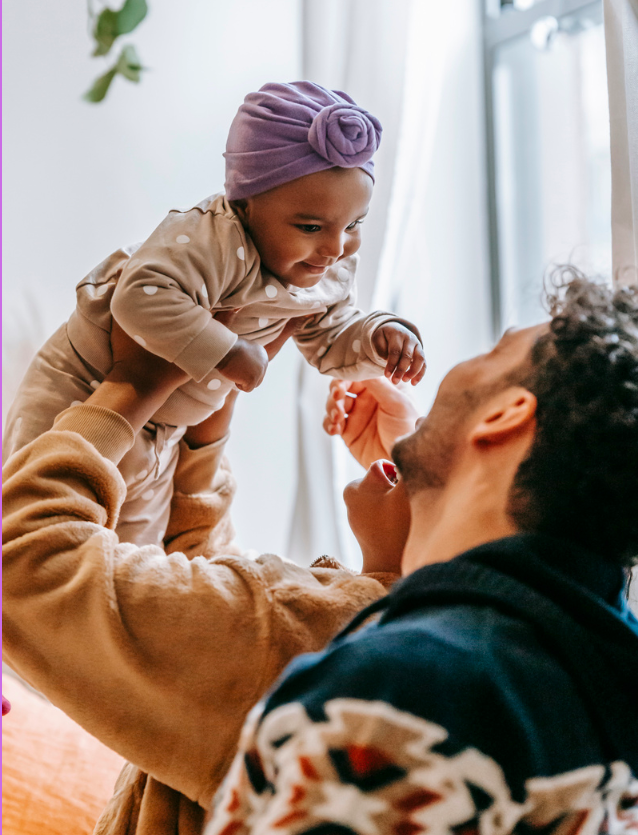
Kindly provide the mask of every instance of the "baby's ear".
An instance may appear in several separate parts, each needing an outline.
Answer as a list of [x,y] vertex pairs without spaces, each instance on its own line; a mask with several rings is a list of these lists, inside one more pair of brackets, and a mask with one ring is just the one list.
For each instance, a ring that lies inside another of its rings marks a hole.
[[246,222],[248,214],[248,201],[244,199],[235,200],[229,201],[229,204],[236,213],[242,222],[242,223]]

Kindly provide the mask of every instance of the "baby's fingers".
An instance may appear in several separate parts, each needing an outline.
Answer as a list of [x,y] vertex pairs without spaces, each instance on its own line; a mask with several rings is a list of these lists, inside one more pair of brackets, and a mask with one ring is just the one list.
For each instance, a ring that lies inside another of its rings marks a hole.
[[392,331],[385,335],[387,343],[387,360],[385,370],[385,377],[389,379],[394,383],[399,381],[411,362],[405,364],[396,380],[395,379],[399,366],[403,359],[405,335],[398,331]]
[[421,346],[417,343],[414,350],[411,366],[403,376],[403,381],[410,382],[415,385],[422,380],[426,369],[426,364],[424,355]]
[[399,362],[392,376],[391,381],[395,385],[402,381],[409,372],[413,363],[413,358],[408,347],[402,354]]

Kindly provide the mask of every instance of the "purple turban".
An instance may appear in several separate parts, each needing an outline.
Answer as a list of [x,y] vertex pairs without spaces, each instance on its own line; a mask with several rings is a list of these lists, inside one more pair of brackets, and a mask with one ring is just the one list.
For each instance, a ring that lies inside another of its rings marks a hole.
[[328,90],[313,82],[303,81],[287,84],[267,83],[258,92],[247,95],[231,125],[226,148],[226,196],[232,200],[253,196],[303,176],[334,167],[350,168],[361,167],[374,181],[372,157],[379,145],[382,129],[378,120],[359,106],[345,93]]

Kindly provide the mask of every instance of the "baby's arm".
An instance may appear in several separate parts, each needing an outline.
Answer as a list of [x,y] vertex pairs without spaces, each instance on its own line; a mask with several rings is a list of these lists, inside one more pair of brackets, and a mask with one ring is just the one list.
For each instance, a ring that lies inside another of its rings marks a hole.
[[[295,337],[298,346],[307,361],[324,374],[352,381],[358,381],[381,375],[391,367],[393,375],[397,367],[396,361],[392,367],[388,361],[387,344],[388,334],[396,333],[405,343],[407,352],[413,346],[412,354],[415,361],[407,366],[413,380],[417,382],[423,377],[424,365],[420,334],[413,324],[390,313],[379,311],[366,314],[355,306],[353,291],[348,298],[329,307],[326,313],[310,321]],[[404,373],[405,359],[402,355],[401,378]]]
[[133,256],[123,270],[112,299],[111,310],[115,320],[129,336],[152,353],[178,366],[199,383],[226,359],[229,380],[240,376],[237,366],[240,356],[247,364],[246,346],[238,346],[233,355],[228,356],[238,341],[236,334],[211,315],[211,307],[242,281],[253,266],[251,252],[241,231],[230,219],[197,208],[185,213],[171,212]]

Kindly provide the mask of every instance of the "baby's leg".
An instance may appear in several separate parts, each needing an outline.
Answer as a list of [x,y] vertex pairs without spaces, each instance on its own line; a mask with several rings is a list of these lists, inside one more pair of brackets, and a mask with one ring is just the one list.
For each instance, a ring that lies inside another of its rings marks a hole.
[[120,462],[119,468],[127,485],[127,497],[121,509],[116,531],[121,542],[131,542],[138,545],[159,544],[163,540],[168,522],[173,491],[173,479],[179,455],[179,442],[187,428],[148,423],[138,434],[134,445]]
[[83,363],[69,342],[65,324],[58,329],[39,351],[28,368],[7,416],[3,440],[2,454],[3,462],[14,452],[20,449],[51,428],[56,416],[74,403],[86,400],[102,379],[95,379],[95,373]]
[[[101,382],[103,375],[85,363],[74,350],[68,338],[65,324],[44,344],[27,371],[8,414],[3,439],[3,460],[52,428],[56,416],[72,405],[84,402]],[[119,522],[116,530],[121,540],[141,545],[158,543],[163,537],[168,520],[173,490],[173,477],[178,456],[178,443],[185,431],[185,427],[147,424],[138,435],[132,449],[124,456],[119,466],[127,486],[127,497],[121,509]]]

